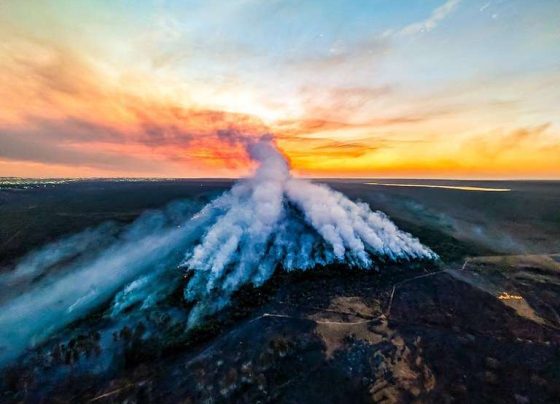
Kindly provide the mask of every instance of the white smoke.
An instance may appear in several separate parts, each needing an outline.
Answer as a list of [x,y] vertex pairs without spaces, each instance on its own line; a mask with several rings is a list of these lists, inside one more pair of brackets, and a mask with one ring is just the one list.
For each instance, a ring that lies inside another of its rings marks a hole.
[[191,276],[184,290],[185,299],[194,303],[187,326],[192,326],[229,303],[233,293],[245,284],[261,285],[270,278],[277,267],[287,270],[302,270],[338,262],[365,269],[373,267],[372,257],[392,260],[435,259],[436,255],[412,236],[399,230],[382,212],[372,212],[366,204],[353,202],[328,187],[292,177],[287,159],[280,152],[271,137],[265,136],[256,140],[236,135],[235,141],[243,144],[252,160],[259,164],[254,176],[240,182],[191,217],[185,203],[174,205],[163,211],[145,214],[120,233],[114,225],[106,224],[45,246],[23,258],[13,272],[0,276],[0,287],[4,292],[0,302],[0,365],[20,355],[23,350],[40,342],[73,321],[83,317],[112,299],[107,315],[115,318],[134,307],[149,308],[170,294],[182,279],[178,267],[186,267]]
[[196,303],[189,317],[190,324],[196,324],[201,318],[222,308],[229,302],[231,295],[243,285],[249,283],[259,286],[269,278],[276,267],[280,266],[287,270],[309,268],[336,262],[345,262],[350,265],[366,269],[372,266],[371,256],[392,260],[435,259],[437,255],[412,236],[399,230],[383,213],[371,211],[368,205],[351,201],[342,194],[328,187],[292,177],[287,159],[281,154],[271,137],[266,136],[256,140],[241,138],[251,158],[260,164],[254,176],[237,184],[229,191],[213,202],[205,209],[218,211],[199,245],[187,254],[182,264],[194,274],[185,289],[185,299]]
[[[104,225],[96,229],[89,229],[76,235],[48,245],[22,259],[15,271],[0,278],[0,288],[4,291],[17,291],[0,304],[0,365],[18,356],[25,349],[41,342],[50,335],[73,321],[82,318],[112,297],[123,287],[148,273],[176,268],[185,250],[200,238],[206,218],[199,215],[187,220],[190,210],[189,204],[182,203],[173,205],[164,211],[144,214],[128,227],[117,237]],[[110,244],[97,249],[96,244],[107,244],[102,236],[113,236]],[[66,263],[68,256],[83,252],[84,256]],[[91,247],[89,251],[82,251],[87,246]]]

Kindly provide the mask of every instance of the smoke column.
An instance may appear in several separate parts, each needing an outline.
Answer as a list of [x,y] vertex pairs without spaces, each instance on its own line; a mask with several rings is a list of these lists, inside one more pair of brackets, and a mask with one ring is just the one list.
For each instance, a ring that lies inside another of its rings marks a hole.
[[232,294],[242,285],[249,283],[259,286],[270,277],[277,266],[290,270],[298,269],[303,270],[316,266],[337,262],[345,262],[352,266],[368,269],[372,266],[371,256],[392,260],[436,259],[437,255],[410,235],[401,231],[382,212],[373,212],[365,203],[354,203],[340,193],[328,187],[292,177],[287,159],[280,152],[271,137],[265,136],[257,140],[238,136],[234,140],[243,144],[251,158],[259,164],[254,176],[235,185],[231,190],[214,201],[206,209],[215,211],[214,218],[200,243],[184,257],[183,266],[194,273],[184,292],[186,300],[196,302],[188,321],[192,326],[205,316],[223,308],[229,301]]
[[170,294],[182,279],[180,267],[191,275],[184,289],[185,300],[195,303],[189,315],[187,327],[195,326],[206,316],[216,312],[228,304],[233,293],[245,284],[262,285],[278,267],[288,271],[309,269],[315,266],[338,262],[365,269],[372,268],[372,256],[390,260],[435,259],[436,255],[412,236],[399,230],[382,212],[372,212],[366,204],[353,202],[328,187],[292,177],[288,161],[277,148],[272,137],[250,138],[233,133],[222,134],[228,141],[243,144],[250,158],[259,165],[253,177],[239,182],[193,216],[192,207],[186,202],[175,204],[162,211],[144,214],[122,232],[109,223],[48,245],[24,257],[11,273],[0,276],[0,286],[5,292],[0,300],[0,366],[70,323],[85,316],[103,304],[111,303],[105,316],[117,318],[131,308],[148,309]]

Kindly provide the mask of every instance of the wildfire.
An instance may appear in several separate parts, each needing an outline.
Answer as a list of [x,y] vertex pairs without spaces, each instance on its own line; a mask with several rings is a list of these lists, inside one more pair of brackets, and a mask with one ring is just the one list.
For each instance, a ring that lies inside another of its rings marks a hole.
[[506,292],[503,292],[498,295],[498,299],[503,300],[523,300],[523,297],[519,295],[513,295]]

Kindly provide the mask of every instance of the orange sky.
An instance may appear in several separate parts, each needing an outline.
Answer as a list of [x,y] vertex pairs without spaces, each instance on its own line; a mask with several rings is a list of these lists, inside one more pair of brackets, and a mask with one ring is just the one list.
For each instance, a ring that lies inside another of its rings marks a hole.
[[[88,2],[73,8],[70,3],[29,1],[21,5],[3,4],[0,26],[0,176],[53,177],[234,177],[247,174],[251,167],[243,150],[224,141],[221,132],[233,130],[256,136],[272,132],[299,175],[318,177],[504,178],[560,178],[560,59],[557,45],[560,33],[543,15],[557,12],[557,7],[528,7],[520,21],[507,9],[494,9],[497,16],[476,22],[489,38],[479,37],[462,56],[455,51],[469,38],[469,18],[486,18],[481,9],[460,1],[434,2],[404,16],[392,16],[393,28],[382,26],[370,32],[357,23],[353,29],[353,10],[347,10],[351,24],[342,32],[333,21],[337,8],[323,10],[326,20],[309,27],[282,8],[272,13],[236,2],[227,13],[212,2],[214,9],[200,9],[197,21],[179,20],[178,11],[162,6],[127,14],[105,2],[103,8]],[[266,31],[280,18],[292,23],[286,43]],[[259,21],[251,30],[259,38],[248,44],[237,23],[251,20],[258,11]],[[318,12],[311,7],[302,6],[301,13]],[[523,51],[533,52],[532,59],[516,54]],[[521,33],[513,38],[507,34],[514,29]],[[227,32],[215,33],[215,24]],[[450,30],[454,23],[463,28]],[[388,12],[399,13],[388,6]]]

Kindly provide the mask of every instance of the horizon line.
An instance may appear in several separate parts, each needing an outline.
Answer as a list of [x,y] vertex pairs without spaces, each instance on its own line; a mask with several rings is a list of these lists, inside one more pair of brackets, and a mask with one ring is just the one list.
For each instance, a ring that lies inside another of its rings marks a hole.
[[[397,181],[408,180],[441,181],[560,181],[560,177],[556,178],[544,178],[520,177],[506,178],[492,177],[488,178],[474,177],[465,177],[461,178],[457,177],[389,177],[328,177],[303,176],[295,176],[298,178],[308,179],[333,180],[399,180]],[[82,177],[29,177],[7,176],[0,176],[0,181],[9,179],[28,180],[72,180],[76,181],[99,180],[156,180],[164,181],[183,180],[226,180],[231,181],[242,180],[250,176],[228,177],[149,177],[135,176],[129,177],[125,176],[107,177],[100,176]]]

